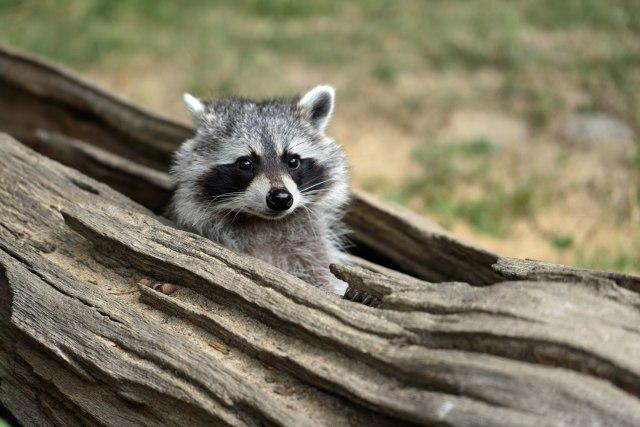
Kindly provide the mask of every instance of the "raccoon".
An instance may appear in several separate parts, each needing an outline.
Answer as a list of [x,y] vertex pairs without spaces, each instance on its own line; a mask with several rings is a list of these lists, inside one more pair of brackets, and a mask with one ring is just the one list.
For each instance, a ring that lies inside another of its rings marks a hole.
[[175,154],[171,172],[176,187],[171,205],[172,215],[181,227],[206,237],[235,251],[257,257],[298,277],[324,290],[342,295],[348,286],[329,272],[329,264],[346,260],[342,247],[343,228],[340,222],[348,199],[348,173],[345,155],[340,145],[324,133],[334,108],[335,91],[331,86],[320,85],[298,98],[260,101],[238,98],[204,101],[186,93],[183,99],[197,127],[196,135],[182,144]]

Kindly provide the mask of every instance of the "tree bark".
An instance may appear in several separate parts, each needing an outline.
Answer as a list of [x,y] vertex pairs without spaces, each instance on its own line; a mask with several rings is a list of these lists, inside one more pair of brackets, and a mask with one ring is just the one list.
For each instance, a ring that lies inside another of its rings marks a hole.
[[[377,297],[377,309],[329,295],[270,265],[228,250],[204,238],[177,229],[160,215],[173,187],[165,171],[172,149],[192,132],[189,128],[155,117],[47,63],[14,52],[0,51],[0,127],[20,140],[0,135],[0,400],[23,425],[182,425],[395,425],[399,423],[431,425],[640,425],[640,279],[632,276],[501,257],[461,241],[427,220],[355,190],[347,219],[357,246],[353,265],[332,265],[332,271],[356,290]],[[166,282],[178,288],[169,295],[159,291]]]

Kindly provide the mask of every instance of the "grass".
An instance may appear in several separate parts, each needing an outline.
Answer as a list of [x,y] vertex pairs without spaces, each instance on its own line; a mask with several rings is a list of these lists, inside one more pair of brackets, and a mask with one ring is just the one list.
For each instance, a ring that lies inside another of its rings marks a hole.
[[[519,106],[535,127],[543,125],[558,107],[553,88],[536,77],[550,67],[565,73],[565,78],[581,84],[614,84],[637,102],[638,91],[627,90],[638,85],[631,76],[638,67],[640,52],[633,39],[622,37],[639,28],[640,5],[632,1],[599,1],[593,0],[543,1],[544,5],[523,1],[516,2],[479,0],[472,7],[460,2],[433,1],[428,5],[410,1],[388,2],[377,0],[362,2],[273,0],[267,1],[250,0],[209,2],[202,0],[188,0],[181,2],[138,0],[114,2],[107,0],[0,0],[0,40],[78,67],[121,67],[133,55],[158,56],[169,55],[192,75],[191,88],[207,88],[224,93],[242,91],[246,79],[264,78],[278,81],[276,61],[299,60],[320,68],[345,67],[343,72],[356,74],[368,71],[377,81],[392,84],[403,75],[430,67],[449,70],[461,68],[470,72],[487,68],[499,70],[507,76],[503,88],[504,98],[511,108],[524,99],[527,105]],[[549,52],[526,35],[536,31],[552,32],[567,29],[602,29],[602,41],[613,48],[596,58],[586,58],[571,42],[559,43],[560,52]],[[597,73],[583,74],[584,67]]]
[[640,169],[640,139],[636,137],[635,143],[634,152],[631,157],[630,161],[633,167]]
[[558,250],[563,251],[569,249],[573,245],[574,241],[572,237],[568,235],[562,234],[557,234],[551,237],[552,246]]
[[599,247],[599,248],[584,250],[586,249],[579,250],[576,260],[576,265],[586,268],[607,270],[611,271],[628,272],[635,272],[640,261],[640,257],[637,250],[633,253],[624,251],[613,251],[609,248]]
[[591,28],[610,30],[611,29],[624,29],[629,28],[636,29],[640,28],[640,9],[634,0],[615,0],[610,2],[597,0],[568,0],[561,2],[550,0],[537,1],[536,7],[529,5],[527,12],[533,22],[543,27],[548,28],[587,26]]
[[[578,251],[584,245],[612,249],[614,240],[640,238],[636,214],[640,191],[640,157],[640,145],[625,165],[607,164],[608,169],[624,168],[635,206],[616,194],[619,186],[602,173],[576,180],[584,172],[585,153],[566,145],[559,134],[564,116],[576,111],[606,112],[622,118],[640,135],[640,3],[636,0],[539,0],[414,1],[264,0],[187,0],[179,2],[148,0],[0,0],[0,42],[40,54],[107,81],[142,103],[172,115],[180,109],[178,92],[189,90],[199,94],[261,96],[293,94],[321,81],[333,82],[338,88],[339,100],[333,127],[348,148],[362,141],[390,138],[390,146],[361,153],[354,176],[356,184],[374,183],[369,189],[434,216],[450,227],[462,222],[500,251],[502,242],[517,242],[514,225],[526,223],[534,233],[542,222],[539,244],[548,247],[545,257],[590,265],[640,271],[640,265],[622,251],[618,257]],[[440,136],[452,113],[461,110],[491,111],[522,121],[530,133],[516,147],[481,135],[460,137]],[[583,229],[594,228],[611,216],[621,219],[610,227],[610,238],[596,241],[555,224],[546,224],[546,215],[554,209],[585,223]],[[394,149],[393,139],[411,141],[414,148],[404,164],[391,163],[376,174],[357,172],[379,167]],[[541,160],[545,150],[567,158],[552,165]],[[586,201],[577,208],[567,195]],[[526,248],[514,255],[527,256]]]
[[[461,219],[467,222],[479,232],[503,237],[508,233],[513,222],[521,218],[534,215],[536,203],[536,186],[529,182],[524,182],[511,187],[500,182],[482,183],[482,178],[488,169],[494,166],[499,150],[495,143],[483,138],[478,138],[456,143],[433,143],[425,145],[416,150],[415,157],[420,166],[418,173],[407,182],[400,192],[389,196],[392,200],[404,202],[411,200],[417,201],[423,208],[436,213],[443,224],[448,225]],[[481,186],[480,190],[471,195],[466,195],[459,187],[471,188],[479,183],[486,184]]]

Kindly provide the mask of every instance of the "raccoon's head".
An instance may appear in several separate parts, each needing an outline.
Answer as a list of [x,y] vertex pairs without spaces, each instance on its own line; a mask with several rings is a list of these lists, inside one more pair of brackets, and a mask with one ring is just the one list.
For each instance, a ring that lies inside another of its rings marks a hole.
[[171,171],[177,185],[174,202],[178,218],[183,224],[197,227],[201,217],[207,216],[211,219],[233,218],[239,214],[269,219],[280,219],[300,210],[330,209],[340,207],[347,199],[346,161],[340,146],[324,132],[332,113],[334,104],[334,89],[329,86],[317,86],[300,98],[289,100],[272,100],[259,102],[234,98],[215,101],[203,101],[189,94],[184,94],[184,101],[198,128],[195,136],[185,142],[177,152]]

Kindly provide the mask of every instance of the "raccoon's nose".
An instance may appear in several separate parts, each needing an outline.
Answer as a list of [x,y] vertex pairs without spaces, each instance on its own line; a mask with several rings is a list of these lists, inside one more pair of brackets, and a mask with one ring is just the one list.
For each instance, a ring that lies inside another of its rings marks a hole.
[[272,189],[268,194],[266,198],[266,202],[268,207],[272,210],[277,211],[284,211],[288,209],[292,206],[293,202],[293,197],[290,192],[285,189]]

